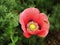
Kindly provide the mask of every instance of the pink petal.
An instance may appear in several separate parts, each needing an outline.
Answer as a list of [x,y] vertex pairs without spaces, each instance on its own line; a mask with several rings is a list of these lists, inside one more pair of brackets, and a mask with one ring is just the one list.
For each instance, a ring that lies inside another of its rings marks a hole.
[[[49,31],[50,24],[49,23],[48,18],[44,13],[40,13],[40,18],[43,23],[42,24],[44,25],[41,26],[41,30],[36,31],[36,34],[41,37],[46,37]],[[41,25],[41,24],[40,23],[40,25]]]
[[30,38],[31,36],[28,32],[24,32],[23,34],[26,38]]
[[40,37],[44,37],[42,38],[46,37],[49,31],[47,30],[43,30],[41,31],[40,32],[40,33],[36,34]]
[[48,20],[48,16],[47,18],[46,14],[42,13],[40,13],[40,17],[44,22],[44,20]]
[[35,8],[29,8],[25,9],[22,13],[23,14],[19,14],[23,16],[19,16],[21,17],[19,18],[23,17],[22,18],[25,24],[27,24],[29,20],[33,20],[34,16],[35,18],[38,13],[39,15],[39,10]]
[[25,25],[23,19],[23,14],[21,13],[20,12],[19,21],[21,25],[21,29],[22,28],[25,33],[26,31]]

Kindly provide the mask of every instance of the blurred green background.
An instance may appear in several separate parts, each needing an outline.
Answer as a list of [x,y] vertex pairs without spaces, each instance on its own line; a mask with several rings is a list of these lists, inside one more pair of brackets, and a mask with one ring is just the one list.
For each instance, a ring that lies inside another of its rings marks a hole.
[[[60,33],[60,0],[0,0],[0,45],[60,45],[60,35],[59,37]],[[32,37],[28,39],[23,36],[23,32],[21,28],[21,25],[19,24],[19,20],[18,22],[20,12],[21,12],[25,9],[30,7],[35,7],[39,9],[40,11],[41,12],[46,13],[49,19],[50,25],[50,31],[47,37],[45,38],[41,38],[33,35]]]

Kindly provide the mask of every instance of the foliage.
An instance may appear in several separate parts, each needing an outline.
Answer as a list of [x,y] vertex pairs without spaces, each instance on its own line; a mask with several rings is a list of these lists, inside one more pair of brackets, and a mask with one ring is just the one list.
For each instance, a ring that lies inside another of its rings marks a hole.
[[[50,28],[51,32],[53,30],[59,30],[60,28],[59,24],[60,26],[60,19],[59,21],[60,17],[60,5],[59,0],[0,0],[0,45],[41,45],[39,44],[43,45],[44,41],[45,40],[35,36],[33,36],[29,39],[26,39],[23,35],[22,29],[19,27],[21,27],[19,23],[19,19],[18,21],[19,17],[19,13],[23,11],[25,8],[32,7],[36,7],[41,11],[39,12],[43,12],[47,14],[48,15],[51,27]],[[56,3],[56,1],[57,1],[57,2]]]

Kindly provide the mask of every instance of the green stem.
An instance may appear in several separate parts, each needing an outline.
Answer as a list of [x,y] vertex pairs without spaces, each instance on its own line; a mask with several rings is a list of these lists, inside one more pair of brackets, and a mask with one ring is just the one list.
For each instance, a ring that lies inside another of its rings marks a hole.
[[13,39],[13,35],[11,35],[11,40],[13,44],[14,45],[15,45],[15,43]]
[[29,40],[29,45],[30,45],[30,38]]
[[44,38],[40,38],[40,45],[44,45]]

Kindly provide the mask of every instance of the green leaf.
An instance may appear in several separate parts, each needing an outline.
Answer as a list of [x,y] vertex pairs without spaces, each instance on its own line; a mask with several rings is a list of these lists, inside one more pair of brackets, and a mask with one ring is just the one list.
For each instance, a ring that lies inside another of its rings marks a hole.
[[15,14],[11,12],[7,14],[6,15],[6,21],[9,22],[9,23],[11,27],[15,27],[18,26],[18,16],[15,12]]
[[14,39],[13,39],[15,43],[18,41],[18,36],[15,36]]

